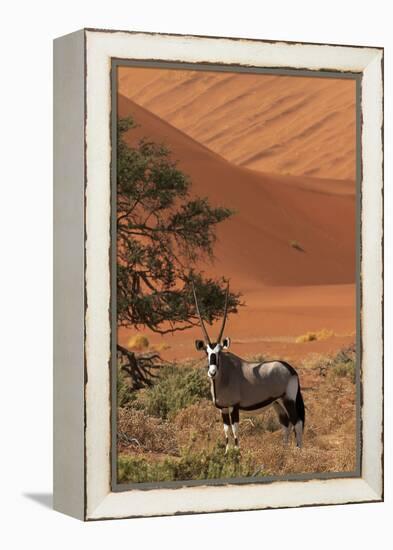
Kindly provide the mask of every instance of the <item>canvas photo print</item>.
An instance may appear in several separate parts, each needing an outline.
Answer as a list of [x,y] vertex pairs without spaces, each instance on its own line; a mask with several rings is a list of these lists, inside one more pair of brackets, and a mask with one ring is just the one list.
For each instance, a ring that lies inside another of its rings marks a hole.
[[357,81],[348,75],[298,74],[202,67],[143,66],[125,62],[115,69],[116,114],[114,123],[113,236],[116,248],[112,275],[115,291],[112,331],[116,351],[112,362],[114,385],[112,408],[115,440],[112,452],[117,486],[136,484],[260,481],[301,476],[352,476],[359,468],[359,305],[358,148],[359,122]]

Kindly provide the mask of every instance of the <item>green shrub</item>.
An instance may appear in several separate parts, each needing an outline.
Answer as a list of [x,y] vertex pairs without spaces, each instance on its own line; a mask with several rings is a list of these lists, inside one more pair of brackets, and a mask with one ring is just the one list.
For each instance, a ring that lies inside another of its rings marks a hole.
[[210,385],[206,373],[204,369],[185,366],[181,367],[175,366],[165,366],[160,369],[159,374],[159,378],[155,381],[154,385],[138,393],[137,400],[135,406],[143,408],[148,415],[157,416],[164,419],[173,416],[177,411],[195,403],[201,399],[210,397]]
[[344,377],[348,378],[354,383],[356,379],[356,371],[355,364],[352,360],[351,362],[341,363],[334,365],[332,369],[332,373],[336,376],[340,377]]
[[223,444],[217,444],[212,451],[203,450],[194,453],[189,449],[183,450],[179,459],[170,457],[158,462],[148,462],[145,458],[136,456],[120,456],[118,460],[118,483],[131,482],[135,483],[144,482],[156,482],[182,480],[195,480],[233,478],[256,476],[260,477],[266,475],[252,457],[251,453],[240,454],[238,450],[231,448],[225,456]]
[[354,363],[356,358],[356,349],[355,345],[353,345],[343,348],[338,352],[334,358],[335,363]]
[[356,349],[354,345],[340,350],[333,359],[333,363],[331,371],[335,376],[349,378],[355,384],[356,378]]
[[[335,356],[319,357],[312,361],[311,368],[319,369],[319,372],[321,376],[345,377],[350,379],[354,384],[356,380],[356,349],[354,345],[341,349]],[[303,366],[307,366],[304,362]]]
[[266,431],[270,432],[274,432],[278,431],[281,427],[276,415],[271,414],[266,418],[265,423]]
[[117,374],[117,395],[118,407],[123,407],[128,406],[134,402],[136,398],[136,392],[132,388],[129,382],[129,378],[125,374],[120,365],[119,364]]

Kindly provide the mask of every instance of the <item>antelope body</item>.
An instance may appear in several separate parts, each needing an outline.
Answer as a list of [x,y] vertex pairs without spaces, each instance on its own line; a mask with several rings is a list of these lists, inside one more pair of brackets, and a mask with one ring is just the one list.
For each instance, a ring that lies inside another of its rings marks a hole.
[[290,433],[295,430],[297,447],[302,447],[302,437],[305,420],[305,410],[298,375],[294,368],[285,361],[249,362],[228,351],[230,344],[230,338],[222,338],[227,315],[228,299],[228,288],[227,290],[224,315],[222,326],[217,342],[211,343],[200,313],[194,288],[194,297],[201,326],[206,341],[198,340],[195,343],[197,350],[206,352],[208,360],[208,375],[211,381],[211,392],[214,405],[221,411],[226,441],[226,449],[228,451],[230,427],[234,437],[235,446],[238,447],[239,418],[239,411],[251,411],[258,412],[271,404],[274,408],[284,431],[284,440],[287,444]]

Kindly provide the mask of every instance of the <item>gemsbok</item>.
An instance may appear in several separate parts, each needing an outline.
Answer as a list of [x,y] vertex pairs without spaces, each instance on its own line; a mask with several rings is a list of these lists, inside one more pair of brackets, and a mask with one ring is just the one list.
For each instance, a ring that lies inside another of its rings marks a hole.
[[293,367],[284,361],[277,360],[262,362],[253,362],[247,361],[228,351],[230,344],[230,339],[223,336],[228,310],[229,285],[227,288],[222,325],[218,338],[215,342],[211,342],[201,315],[194,286],[193,287],[196,310],[204,336],[204,340],[195,340],[195,346],[198,351],[204,350],[207,355],[208,363],[208,374],[211,384],[211,392],[214,405],[221,411],[226,441],[226,453],[229,447],[229,434],[231,427],[234,439],[235,447],[239,448],[239,411],[249,411],[258,412],[271,404],[274,408],[284,432],[284,444],[288,443],[290,435],[294,428],[297,447],[302,447],[302,438],[305,421],[305,408],[302,396],[298,374]]

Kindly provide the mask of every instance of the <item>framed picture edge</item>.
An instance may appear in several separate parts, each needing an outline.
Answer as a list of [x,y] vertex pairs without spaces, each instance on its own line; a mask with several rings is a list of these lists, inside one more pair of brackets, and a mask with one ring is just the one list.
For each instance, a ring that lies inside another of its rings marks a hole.
[[[378,501],[383,500],[383,48],[279,42],[256,40],[85,29],[54,40],[54,417],[54,509],[84,520],[245,510]],[[267,484],[185,487],[111,492],[110,362],[111,358],[110,289],[111,206],[110,191],[111,138],[110,133],[111,103],[111,65],[113,59],[147,60],[186,63],[225,64],[229,66],[350,73],[361,74],[361,258],[361,437],[362,443],[361,476],[356,478],[314,479],[303,481],[277,481]]]

